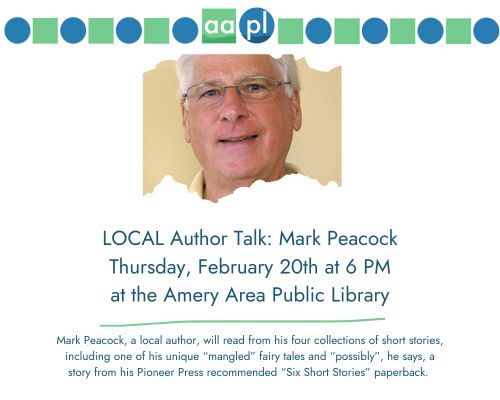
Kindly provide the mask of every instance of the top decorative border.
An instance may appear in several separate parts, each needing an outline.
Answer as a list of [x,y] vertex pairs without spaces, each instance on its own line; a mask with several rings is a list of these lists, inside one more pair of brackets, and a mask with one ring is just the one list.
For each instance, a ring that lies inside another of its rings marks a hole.
[[306,41],[313,44],[349,44],[353,45],[365,43],[374,45],[389,41],[391,45],[404,44],[409,45],[417,43],[417,39],[424,44],[472,44],[473,40],[481,44],[493,44],[499,37],[499,25],[494,19],[485,17],[473,22],[470,18],[446,18],[443,22],[438,19],[430,17],[418,21],[414,18],[390,18],[387,22],[380,18],[370,18],[362,21],[358,18],[334,18],[330,21],[320,17],[305,22],[303,18],[278,18],[276,25],[273,16],[264,8],[251,8],[244,12],[237,22],[237,9],[202,9],[201,22],[201,35],[198,23],[190,17],[177,18],[170,27],[170,18],[165,17],[153,18],[144,18],[142,22],[132,17],[122,18],[115,24],[114,18],[88,18],[86,24],[82,19],[74,17],[68,18],[60,22],[58,18],[32,18],[31,23],[20,17],[11,18],[5,25],[4,31],[7,41],[16,44],[26,43],[31,36],[33,44],[57,44],[60,40],[72,44],[82,43],[86,37],[89,44],[114,44],[115,38],[126,44],[138,43],[142,39],[143,44],[169,44],[171,39],[182,44],[189,44],[200,38],[202,44],[214,44],[218,43],[231,44],[237,43],[238,32],[240,39],[257,44],[267,42],[277,32],[277,44],[301,45]]

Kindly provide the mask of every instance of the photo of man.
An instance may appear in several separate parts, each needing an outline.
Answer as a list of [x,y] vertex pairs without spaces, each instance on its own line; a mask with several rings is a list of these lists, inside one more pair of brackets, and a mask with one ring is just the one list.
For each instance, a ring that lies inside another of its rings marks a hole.
[[271,182],[279,180],[286,175],[295,174],[315,179],[324,185],[334,182],[341,185],[341,67],[326,71],[311,68],[304,58],[296,60],[295,56],[289,54],[276,58],[266,54],[256,55],[243,54],[227,55],[204,54],[200,55],[184,55],[175,60],[162,61],[154,69],[144,73],[143,193],[152,192],[165,176],[169,176],[203,199],[215,202],[242,187],[250,187],[256,181]]
[[201,197],[215,202],[240,187],[248,187],[258,180],[275,181],[290,173],[298,173],[298,168],[286,162],[294,132],[300,129],[302,122],[301,106],[299,93],[300,87],[296,63],[293,55],[284,55],[278,59],[265,55],[185,55],[178,60],[176,70],[182,94],[181,99],[182,118],[186,142],[191,144],[194,153],[203,169],[197,174],[189,187],[190,191],[198,193]]

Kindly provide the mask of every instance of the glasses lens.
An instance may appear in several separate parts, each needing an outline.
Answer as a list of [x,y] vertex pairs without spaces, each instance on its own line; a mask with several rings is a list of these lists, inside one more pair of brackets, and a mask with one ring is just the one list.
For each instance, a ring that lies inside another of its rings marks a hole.
[[188,92],[188,99],[196,104],[205,105],[209,105],[217,102],[223,97],[224,87],[218,84],[212,83],[202,83],[190,88]]
[[276,82],[270,78],[262,77],[253,77],[244,80],[240,82],[239,87],[241,95],[247,98],[257,100],[263,99],[269,96],[270,92],[276,87]]

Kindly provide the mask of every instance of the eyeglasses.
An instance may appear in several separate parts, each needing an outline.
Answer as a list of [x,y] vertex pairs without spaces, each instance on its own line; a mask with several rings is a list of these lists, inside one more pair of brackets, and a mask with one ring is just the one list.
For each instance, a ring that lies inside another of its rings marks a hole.
[[220,104],[226,93],[228,88],[234,88],[239,96],[244,100],[248,102],[257,102],[268,98],[274,90],[280,86],[291,84],[291,82],[286,82],[278,81],[272,78],[264,76],[258,76],[245,78],[235,85],[227,85],[217,82],[202,82],[188,88],[186,92],[182,94],[183,101],[188,101],[190,105],[198,107],[208,108]]

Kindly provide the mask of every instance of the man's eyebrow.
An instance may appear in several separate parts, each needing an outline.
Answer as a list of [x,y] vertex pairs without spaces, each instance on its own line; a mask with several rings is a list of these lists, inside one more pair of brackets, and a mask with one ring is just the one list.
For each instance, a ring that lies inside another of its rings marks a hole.
[[189,84],[189,87],[195,86],[201,84],[215,84],[215,83],[219,84],[223,84],[223,82],[221,80],[217,79],[213,79],[209,78],[211,79],[205,79],[194,81]]
[[197,82],[200,83],[212,83],[223,84],[225,83],[221,80],[217,79],[207,79]]
[[[271,75],[263,73],[251,73],[243,76],[237,79],[234,83],[235,84],[240,82],[246,79],[257,77],[268,77],[273,79],[277,79]],[[205,79],[193,84],[194,85],[196,85],[202,83],[217,83],[225,85],[228,83],[225,83],[223,79],[219,79],[215,78],[216,79]]]

